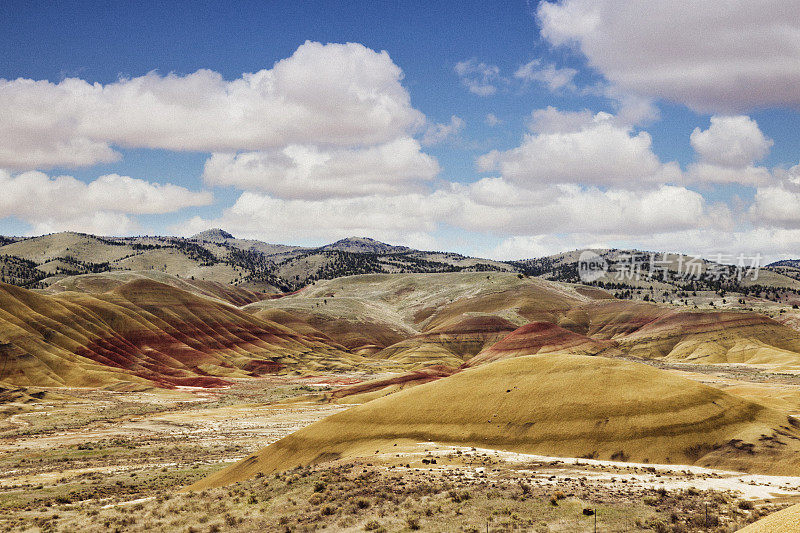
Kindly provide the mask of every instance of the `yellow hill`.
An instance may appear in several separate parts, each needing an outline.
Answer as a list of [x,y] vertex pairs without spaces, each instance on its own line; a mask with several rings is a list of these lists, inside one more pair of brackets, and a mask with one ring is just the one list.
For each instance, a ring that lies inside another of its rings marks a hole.
[[459,366],[488,346],[495,344],[517,328],[515,324],[497,316],[471,315],[460,320],[442,324],[423,333],[395,344],[374,355],[374,358],[385,359],[414,366],[437,365]]
[[658,463],[693,464],[765,473],[800,474],[800,432],[786,416],[763,406],[649,366],[612,359],[572,355],[543,355],[519,357],[487,364],[383,397],[319,421],[277,442],[250,457],[193,485],[192,489],[223,485],[248,478],[261,471],[266,473],[334,458],[369,455],[378,450],[391,452],[395,443],[402,446],[430,441],[567,457],[588,457]]
[[771,514],[764,518],[739,530],[740,533],[795,533],[800,531],[800,504],[794,505],[776,513]]
[[367,302],[374,308],[373,317],[386,319],[390,323],[401,324],[408,329],[421,333],[459,323],[467,316],[488,315],[501,317],[519,326],[542,317],[555,319],[575,306],[610,296],[607,292],[597,289],[547,281],[536,278],[522,278],[510,273],[459,272],[427,274],[377,274],[353,276],[317,282],[294,295],[276,301],[278,305],[295,305],[294,301],[310,298],[336,299],[345,298]]
[[800,336],[797,331],[765,316],[748,312],[703,311],[699,312],[669,310],[623,338],[618,339],[621,348],[636,357],[700,363],[742,363],[779,369],[800,368]]
[[[363,354],[372,354],[416,333],[404,325],[401,317],[380,303],[366,299],[345,297],[315,297],[299,296],[260,301],[244,307],[257,316],[284,321],[291,321],[294,328],[301,327],[297,320],[305,321],[307,326],[355,352]],[[275,313],[276,309],[285,313]]]
[[119,286],[108,292],[94,295],[72,292],[49,296],[0,283],[0,380],[23,386],[106,386],[124,381],[169,387],[180,385],[218,386],[226,383],[223,377],[242,377],[289,368],[303,370],[348,368],[362,359],[315,339],[308,339],[288,328],[256,317],[231,305],[146,279],[140,279]]
[[55,294],[67,291],[82,292],[93,294],[104,293],[127,283],[138,280],[149,280],[172,286],[176,288],[203,296],[220,300],[237,306],[241,306],[268,298],[269,294],[261,292],[256,292],[224,283],[183,278],[166,273],[153,270],[141,271],[118,271],[70,276],[56,281],[46,288],[46,293]]
[[486,348],[468,361],[468,366],[474,366],[497,360],[520,356],[558,352],[582,355],[597,355],[602,353],[608,356],[621,354],[613,342],[598,341],[563,328],[548,322],[532,322],[515,330],[499,341]]

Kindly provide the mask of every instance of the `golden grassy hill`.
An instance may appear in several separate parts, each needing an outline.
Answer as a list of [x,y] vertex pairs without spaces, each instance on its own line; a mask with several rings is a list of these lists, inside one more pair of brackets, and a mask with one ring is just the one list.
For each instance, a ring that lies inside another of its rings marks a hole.
[[[241,281],[245,274],[241,267],[235,266],[224,260],[229,254],[229,249],[214,243],[204,243],[200,246],[192,241],[167,237],[146,237],[131,239],[106,238],[71,232],[64,232],[35,237],[0,246],[0,256],[12,256],[38,263],[36,269],[48,275],[42,282],[48,285],[68,277],[68,272],[84,272],[83,266],[90,265],[97,269],[164,272],[184,278],[192,278],[227,284]],[[266,282],[254,283],[259,286],[259,290],[276,291],[275,287]],[[208,258],[216,258],[211,263]]]
[[285,298],[252,304],[247,310],[282,309],[350,349],[411,368],[438,365],[458,366],[482,350],[488,350],[514,329],[533,322],[552,324],[562,329],[527,331],[525,343],[516,338],[515,356],[566,350],[577,353],[615,355],[621,353],[636,357],[708,364],[727,363],[757,364],[769,369],[800,370],[800,333],[760,314],[749,312],[677,309],[672,306],[610,298],[609,293],[599,289],[493,272],[489,273],[399,274],[360,275],[319,282]]
[[68,256],[79,260],[99,263],[116,261],[132,253],[133,249],[129,246],[120,246],[90,235],[71,232],[64,232],[27,239],[0,247],[0,255],[11,255],[41,263]]
[[241,377],[288,368],[302,370],[349,368],[361,358],[316,340],[306,338],[289,328],[261,319],[228,304],[147,279],[138,279],[99,294],[64,292],[52,297],[0,283],[0,380],[23,386],[106,386],[125,381],[168,387],[179,385],[217,386],[225,383],[224,377]]
[[765,473],[799,474],[800,466],[800,431],[786,415],[711,387],[645,365],[600,357],[555,354],[514,358],[479,366],[454,375],[392,394],[326,418],[191,486],[193,490],[245,480],[259,472],[266,473],[334,458],[372,455],[378,450],[387,454],[411,444],[429,441],[566,457],[589,457],[657,463],[690,464]]
[[740,533],[795,533],[800,531],[800,504],[796,504],[780,511],[769,515],[739,530]]
[[596,355],[603,354],[607,356],[622,355],[614,342],[596,340],[563,328],[548,322],[532,322],[513,331],[502,339],[483,350],[467,362],[467,366],[475,366],[498,360],[528,355],[558,352],[582,355]]
[[343,345],[359,353],[415,368],[431,365],[457,366],[520,326],[537,317],[554,320],[575,306],[610,297],[607,292],[597,289],[562,284],[534,278],[526,278],[508,273],[471,273],[361,275],[318,282],[290,296],[251,304],[245,308],[258,314],[267,309],[283,309]]
[[[246,306],[246,310],[258,316],[288,324],[293,323],[295,327],[309,328],[322,333],[329,338],[356,353],[368,355],[412,336],[415,332],[404,325],[400,316],[378,303],[373,302],[366,298],[332,297],[289,297],[271,300],[265,300]],[[300,326],[298,320],[305,322],[307,326]],[[275,313],[276,309],[284,313]]]
[[69,291],[97,294],[106,292],[132,281],[141,280],[151,280],[203,296],[220,300],[238,306],[242,306],[265,299],[274,293],[255,292],[244,288],[217,282],[178,277],[167,273],[151,270],[140,271],[115,271],[92,274],[77,275],[64,278],[48,286],[44,292],[54,294]]
[[499,316],[520,326],[541,316],[555,317],[575,306],[600,298],[611,298],[607,292],[597,289],[547,281],[539,278],[521,278],[511,273],[459,272],[428,274],[376,274],[353,276],[317,282],[283,301],[308,298],[349,298],[368,302],[386,313],[389,322],[400,323],[407,328],[420,333],[429,331],[443,325],[458,323],[469,315],[488,315]]
[[501,317],[477,315],[479,316],[467,316],[460,321],[442,324],[423,333],[390,346],[372,357],[379,359],[385,359],[414,366],[423,365],[438,365],[459,366],[488,346],[495,344],[517,328],[515,324]]
[[617,339],[621,349],[634,357],[649,358],[708,364],[721,363],[745,363],[751,365],[760,365],[775,369],[800,369],[800,334],[789,327],[758,313],[725,311],[696,311],[668,310],[633,332]]

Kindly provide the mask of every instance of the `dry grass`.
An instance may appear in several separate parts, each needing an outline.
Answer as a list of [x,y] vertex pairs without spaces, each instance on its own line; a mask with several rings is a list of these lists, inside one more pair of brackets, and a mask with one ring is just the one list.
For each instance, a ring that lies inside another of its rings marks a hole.
[[568,355],[526,356],[483,365],[440,380],[397,392],[332,416],[294,434],[193,486],[198,489],[222,485],[250,478],[258,472],[269,473],[334,458],[362,456],[397,445],[408,446],[427,441],[484,447],[565,457],[590,457],[627,461],[698,465],[788,475],[800,473],[800,433],[785,415],[756,403],[645,365],[603,358]]
[[600,531],[706,531],[729,532],[776,508],[759,504],[753,509],[741,510],[738,499],[722,492],[643,490],[610,487],[606,484],[583,480],[561,481],[553,485],[544,477],[532,479],[530,471],[517,471],[498,465],[489,476],[467,477],[470,468],[406,468],[358,461],[338,463],[330,466],[295,469],[284,474],[260,477],[234,486],[187,494],[171,494],[169,490],[150,481],[147,487],[149,498],[139,501],[135,493],[117,494],[115,499],[130,502],[111,505],[97,495],[88,498],[76,497],[68,501],[57,496],[28,503],[26,507],[0,509],[0,527],[8,531],[23,531],[37,527],[44,531],[188,531],[203,532],[226,531],[403,531],[474,532],[537,531],[560,532],[590,530],[596,519]]

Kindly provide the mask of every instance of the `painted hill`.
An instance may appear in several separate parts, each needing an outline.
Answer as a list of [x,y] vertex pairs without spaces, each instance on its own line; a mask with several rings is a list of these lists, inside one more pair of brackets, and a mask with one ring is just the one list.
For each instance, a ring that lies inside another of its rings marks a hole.
[[[329,297],[304,296],[302,297],[288,297],[272,300],[265,300],[246,306],[244,309],[258,316],[271,319],[287,324],[301,321],[314,330],[322,333],[327,337],[353,351],[362,354],[371,354],[413,335],[414,331],[405,326],[396,314],[367,298]],[[277,315],[275,311],[284,311]]]
[[71,276],[58,280],[48,287],[45,292],[49,294],[55,294],[66,291],[82,292],[93,294],[103,293],[135,280],[151,280],[203,296],[220,300],[238,306],[242,306],[268,298],[275,293],[256,292],[240,287],[217,282],[181,278],[162,272],[151,270],[142,271],[117,271]]
[[440,324],[420,334],[392,345],[373,356],[378,359],[385,359],[409,364],[413,366],[438,365],[459,366],[488,346],[492,345],[516,329],[516,325],[507,319],[490,315],[469,315],[456,322]]
[[[800,332],[767,316],[749,311],[680,308],[649,302],[614,299],[603,289],[521,277],[511,273],[448,273],[440,274],[382,274],[355,276],[318,282],[294,294],[249,305],[246,309],[282,309],[304,320],[339,343],[354,349],[357,343],[364,350],[358,352],[418,368],[428,365],[459,366],[483,350],[484,355],[473,363],[511,356],[562,351],[582,354],[627,355],[640,358],[708,364],[751,364],[773,369],[800,371]],[[396,341],[386,336],[379,340],[373,332],[394,329]],[[345,342],[348,334],[359,340]],[[508,338],[504,338],[520,327],[525,327]]]
[[582,355],[622,355],[621,351],[616,348],[616,343],[599,341],[573,332],[548,322],[532,322],[515,330],[499,341],[486,348],[468,361],[467,366],[475,366],[498,360],[528,355],[558,352],[564,352]]
[[0,380],[17,385],[62,386],[107,386],[127,382],[170,387],[181,385],[216,386],[225,384],[225,377],[248,376],[285,369],[307,370],[347,368],[360,358],[317,340],[307,339],[295,331],[275,323],[261,319],[228,304],[147,279],[137,279],[100,294],[69,292],[48,296],[0,283]]
[[428,365],[459,366],[485,348],[498,341],[518,327],[536,318],[555,320],[573,307],[609,297],[605,291],[588,287],[572,286],[531,278],[524,278],[512,273],[459,273],[433,274],[372,274],[320,281],[294,294],[279,299],[260,301],[244,308],[259,313],[267,309],[281,309],[303,320],[337,342],[362,354],[399,364],[403,368],[421,368]]
[[796,504],[780,511],[769,515],[739,530],[739,533],[795,533],[800,530],[800,504]]
[[567,457],[583,457],[677,464],[693,464],[762,473],[799,474],[800,470],[800,432],[797,423],[778,412],[711,387],[645,365],[606,358],[556,354],[520,357],[487,364],[369,402],[317,422],[214,474],[190,487],[199,489],[233,483],[255,475],[336,458],[371,455],[379,451],[390,453],[425,441]]
[[747,311],[737,311],[678,309],[650,303],[614,300],[616,301],[596,301],[575,308],[557,322],[560,326],[597,340],[614,340],[622,351],[634,357],[706,364],[723,363],[745,363],[776,368],[800,368],[800,334],[797,330],[761,314]]
[[498,316],[520,326],[538,317],[557,318],[574,307],[598,299],[612,298],[606,291],[589,287],[576,286],[533,278],[525,278],[512,273],[494,272],[455,272],[434,274],[430,273],[379,274],[363,275],[320,281],[289,297],[276,301],[275,305],[289,305],[289,301],[307,298],[346,298],[365,301],[380,309],[381,316],[385,316],[411,330],[421,333],[432,332],[441,326],[446,328],[459,323],[469,316]]

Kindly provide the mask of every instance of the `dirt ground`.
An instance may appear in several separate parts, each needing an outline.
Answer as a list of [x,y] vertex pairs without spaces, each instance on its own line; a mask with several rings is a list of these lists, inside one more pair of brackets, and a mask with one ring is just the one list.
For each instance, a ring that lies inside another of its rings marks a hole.
[[[350,406],[278,402],[369,377],[367,376],[274,377],[239,381],[227,389],[194,389],[118,392],[78,389],[41,390],[40,399],[0,404],[0,531],[412,531],[593,531],[596,518],[598,531],[733,531],[769,512],[800,500],[800,478],[746,475],[697,468],[553,458],[423,443],[416,450],[376,454],[368,459],[332,462],[200,493],[177,493],[178,489],[309,424]],[[682,368],[673,371],[789,409],[800,404],[800,384],[787,379],[772,384],[739,372],[691,372]]]

